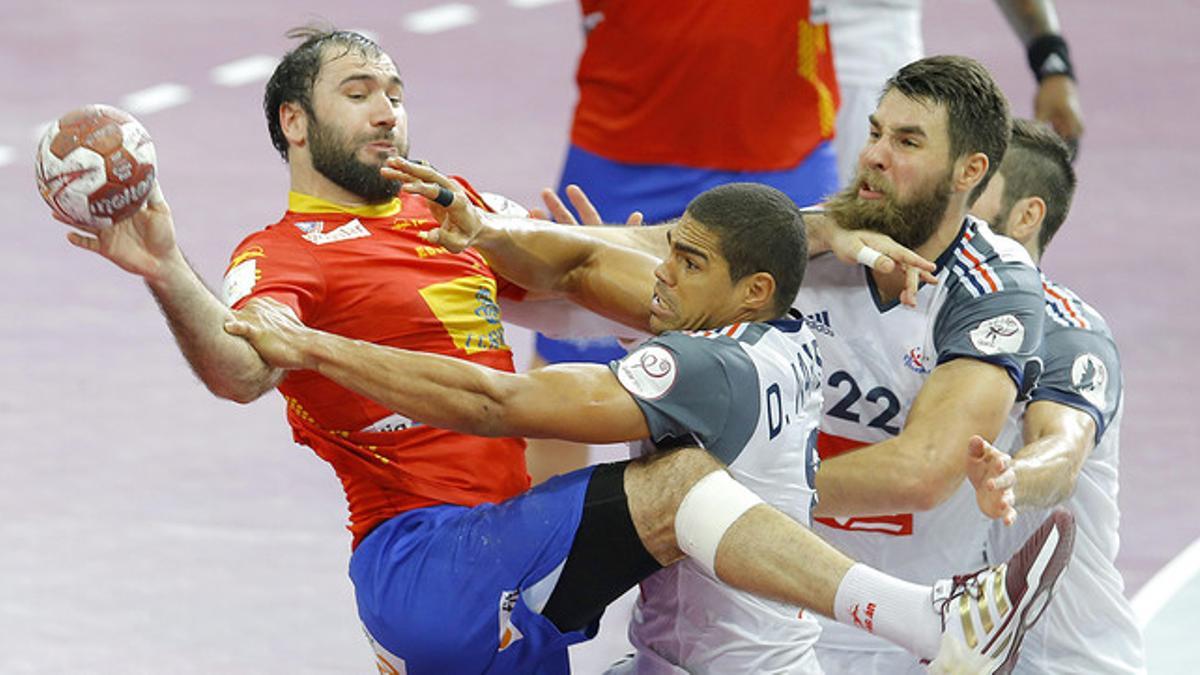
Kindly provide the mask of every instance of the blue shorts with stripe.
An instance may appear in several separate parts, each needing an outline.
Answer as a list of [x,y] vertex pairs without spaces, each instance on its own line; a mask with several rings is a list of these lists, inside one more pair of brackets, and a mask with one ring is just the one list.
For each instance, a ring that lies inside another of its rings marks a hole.
[[355,550],[349,564],[360,616],[378,655],[382,672],[393,670],[410,675],[530,673],[540,675],[568,674],[567,646],[594,637],[599,620],[582,630],[563,633],[540,613],[555,586],[578,530],[592,466],[550,480],[528,492],[499,504],[486,504],[473,508],[445,505],[413,510],[396,516],[376,528]]
[[[838,186],[836,155],[831,142],[823,142],[795,167],[776,171],[735,171],[668,165],[641,165],[616,162],[573,145],[569,147],[558,189],[559,197],[566,203],[565,189],[568,184],[579,184],[585,191],[605,223],[623,223],[633,210],[641,211],[650,225],[680,217],[691,199],[708,189],[731,182],[755,182],[769,185],[785,193],[801,207],[815,204],[836,191]],[[535,350],[548,363],[581,361],[603,363],[622,358],[626,352],[613,338],[585,340],[555,340],[538,334]]]

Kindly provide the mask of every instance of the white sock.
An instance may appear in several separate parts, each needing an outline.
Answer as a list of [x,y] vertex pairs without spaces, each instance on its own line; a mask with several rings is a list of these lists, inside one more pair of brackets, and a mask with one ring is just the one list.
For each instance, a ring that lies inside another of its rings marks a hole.
[[932,660],[937,654],[941,640],[941,620],[931,606],[931,588],[901,580],[859,563],[849,569],[836,591],[834,609],[836,621],[868,631],[903,647],[923,659]]

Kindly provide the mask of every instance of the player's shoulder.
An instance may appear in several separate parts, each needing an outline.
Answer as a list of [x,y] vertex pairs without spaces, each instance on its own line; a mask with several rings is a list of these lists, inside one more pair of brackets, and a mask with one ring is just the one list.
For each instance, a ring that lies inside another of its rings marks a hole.
[[1101,335],[1111,338],[1112,334],[1106,321],[1097,309],[1085,301],[1070,288],[1051,279],[1043,273],[1041,277],[1045,309],[1048,320],[1046,324],[1046,333],[1068,331],[1084,331]]
[[1027,250],[1019,242],[995,233],[981,220],[967,215],[956,241],[947,250],[938,262],[940,266],[948,270],[945,279],[947,291],[974,297],[1016,292],[1041,294],[1041,281],[1034,263]]

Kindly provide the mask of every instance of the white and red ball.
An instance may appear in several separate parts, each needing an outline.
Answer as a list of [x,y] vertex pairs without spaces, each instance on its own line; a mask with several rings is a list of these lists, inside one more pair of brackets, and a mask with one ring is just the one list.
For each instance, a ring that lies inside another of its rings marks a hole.
[[155,151],[150,136],[143,126],[127,112],[110,106],[95,104],[72,110],[50,125],[39,141],[36,158],[36,172],[39,191],[49,206],[62,217],[77,224],[106,227],[135,213],[148,198],[155,184]]

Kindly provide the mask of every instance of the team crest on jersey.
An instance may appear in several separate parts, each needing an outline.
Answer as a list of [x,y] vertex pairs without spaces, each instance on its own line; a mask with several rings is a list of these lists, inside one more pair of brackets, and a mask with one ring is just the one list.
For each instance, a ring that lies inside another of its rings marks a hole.
[[925,361],[921,347],[913,347],[904,357],[904,364],[911,370],[919,374],[927,374],[931,372]]
[[970,339],[975,348],[985,355],[1012,353],[1019,351],[1024,339],[1025,329],[1022,323],[1013,314],[1007,314],[981,321],[978,326],[969,333]]
[[628,355],[620,361],[617,371],[618,380],[627,391],[643,400],[656,400],[667,394],[673,386],[677,376],[677,364],[674,356],[669,350],[657,345],[647,345]]
[[1071,376],[1072,384],[1078,393],[1098,408],[1104,408],[1106,400],[1106,387],[1108,376],[1106,366],[1100,358],[1090,353],[1084,353],[1077,357],[1072,366]]
[[498,651],[503,651],[525,636],[511,623],[511,615],[519,596],[519,590],[501,592],[499,603],[499,636]]
[[322,245],[371,236],[370,232],[357,218],[329,232],[316,230],[302,235],[302,238],[316,245]]
[[322,231],[324,226],[324,221],[304,221],[295,223],[294,225],[302,234],[307,235]]

